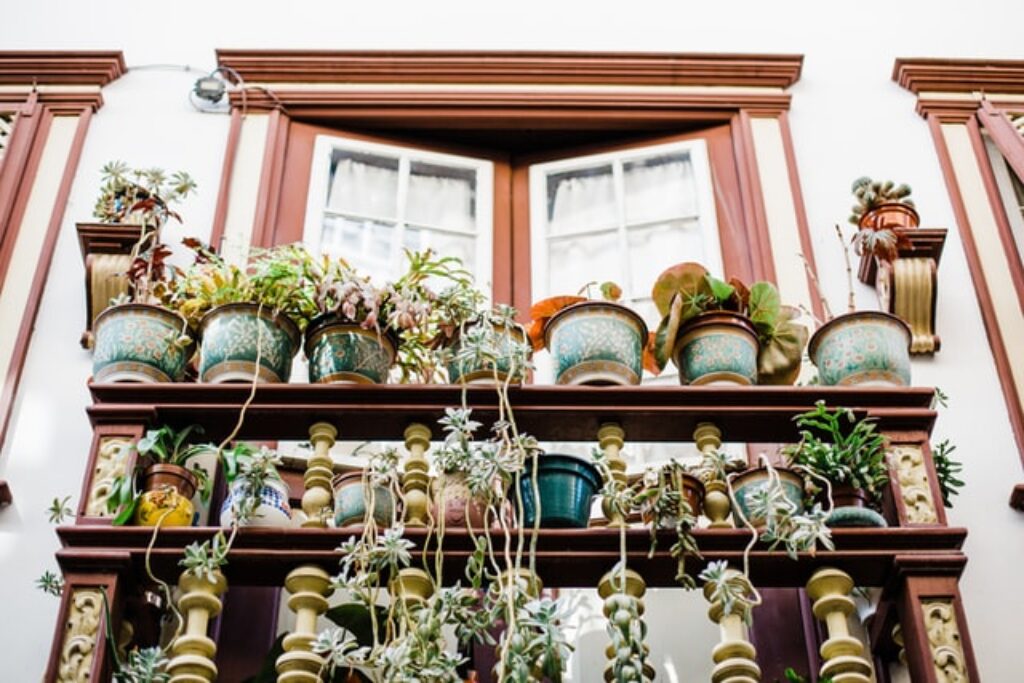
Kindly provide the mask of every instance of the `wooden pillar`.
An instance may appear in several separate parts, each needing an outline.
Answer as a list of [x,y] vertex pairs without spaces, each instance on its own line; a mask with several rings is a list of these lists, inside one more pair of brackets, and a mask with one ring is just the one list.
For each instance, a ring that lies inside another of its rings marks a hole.
[[106,636],[106,618],[103,593],[105,592],[116,634],[119,630],[123,587],[119,571],[110,571],[101,573],[65,572],[65,583],[46,672],[43,679],[49,683],[110,680],[112,672]]
[[184,632],[173,641],[170,650],[172,657],[167,668],[171,683],[209,683],[216,680],[218,672],[214,659],[216,652],[216,644],[207,634],[210,620],[220,612],[222,606],[220,596],[227,588],[226,580],[219,570],[214,572],[213,581],[186,571],[181,574],[178,585],[181,595],[178,600],[178,606],[184,616]]
[[899,526],[919,527],[926,526],[946,526],[947,520],[930,447],[928,434],[923,432],[893,432],[885,434],[890,443],[887,454],[891,471],[892,493]]
[[[736,605],[729,613],[725,612],[723,605],[713,602],[707,614],[711,620],[719,625],[720,641],[712,650],[712,657],[715,664],[711,677],[712,683],[758,683],[761,679],[761,672],[756,660],[757,652],[748,637],[746,622],[750,608],[744,605]],[[714,589],[713,583],[706,583],[703,590],[706,599],[711,602]],[[730,577],[742,576],[737,570],[729,570]]]
[[425,455],[430,445],[431,430],[421,423],[412,423],[404,431],[405,445],[409,453],[402,477],[402,486],[404,501],[404,521],[407,527],[426,527],[429,521],[429,463]]
[[309,431],[314,450],[308,461],[304,476],[305,491],[302,497],[301,506],[307,518],[301,526],[312,528],[327,528],[329,519],[333,517],[333,492],[332,487],[333,463],[328,452],[334,443],[338,433],[335,427],[325,422],[318,422],[311,426]]
[[[608,467],[614,480],[625,486],[627,480],[626,470],[627,464],[621,454],[621,450],[624,444],[624,430],[617,423],[603,423],[598,430],[599,446],[604,453]],[[602,505],[602,511],[608,521],[606,526],[618,528],[627,525],[627,521],[620,511],[614,510],[608,502],[604,501]]]
[[905,577],[900,604],[901,631],[906,659],[911,679],[916,683],[944,683],[948,681],[980,682],[970,637],[967,628],[962,599],[954,576],[909,575]]
[[[731,505],[726,482],[710,477],[706,477],[704,483],[705,488],[704,507],[704,513],[710,521],[709,528],[732,528],[729,520]],[[694,431],[693,438],[698,448],[704,456],[718,451],[722,446],[721,432],[713,423],[703,422],[698,424]]]
[[[614,603],[610,598],[614,596],[622,596],[629,600],[633,611],[637,619],[642,619],[644,612],[644,603],[642,599],[646,592],[646,583],[640,574],[628,568],[625,572],[625,586],[621,586],[622,576],[618,570],[606,573],[601,579],[598,586],[598,594],[604,600],[603,613],[606,618],[611,620],[617,610],[623,608]],[[656,673],[653,667],[646,661],[650,651],[647,643],[642,644],[644,656],[642,675],[645,681],[653,681]],[[609,683],[613,681],[615,677],[612,661],[604,669],[604,680]],[[615,656],[614,644],[610,644],[606,649],[605,654],[608,659],[613,660]]]
[[822,677],[831,677],[835,683],[872,683],[872,669],[870,663],[865,657],[865,648],[862,642],[850,634],[848,616],[855,611],[855,604],[850,595],[854,586],[852,578],[843,571],[833,568],[822,568],[813,574],[807,585],[808,596],[813,600],[813,611],[816,618],[825,622],[829,637],[821,646],[820,652],[824,661],[820,671]]
[[328,597],[333,594],[330,576],[318,566],[304,565],[291,571],[286,578],[285,587],[289,594],[288,607],[296,614],[295,629],[283,639],[284,653],[276,660],[277,683],[319,683],[321,671],[325,663],[322,657],[312,652],[312,645],[317,636],[316,626],[317,618],[328,609]]

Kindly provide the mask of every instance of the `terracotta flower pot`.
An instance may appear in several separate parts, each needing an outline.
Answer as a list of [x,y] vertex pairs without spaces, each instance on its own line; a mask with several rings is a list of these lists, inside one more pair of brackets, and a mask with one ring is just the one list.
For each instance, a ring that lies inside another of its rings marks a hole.
[[678,369],[681,384],[706,385],[726,384],[733,385],[755,385],[757,380],[759,342],[757,334],[750,320],[744,316],[728,312],[709,312],[697,316],[688,321],[679,330],[673,352],[673,360]]
[[[672,485],[680,494],[683,500],[689,505],[691,512],[696,518],[702,514],[705,492],[705,487],[702,481],[695,476],[684,472],[674,472]],[[663,528],[674,528],[676,519],[662,519]],[[642,515],[644,523],[649,523],[653,520],[650,511],[643,510]]]
[[[497,363],[468,361],[458,359],[461,340],[457,335],[452,346],[452,359],[446,364],[450,384],[460,384],[458,383],[493,385],[496,377],[498,382],[505,382],[511,369],[507,357],[512,346],[513,342],[526,343],[526,333],[521,327],[516,326],[508,330],[496,330],[495,334],[498,341],[497,348],[499,355]],[[515,379],[513,383],[520,383],[522,379]],[[521,367],[518,372],[522,373]],[[474,325],[481,323],[470,323]]]
[[638,385],[642,377],[643,350],[648,337],[646,324],[636,312],[622,305],[605,301],[586,301],[562,309],[549,319],[545,328],[545,342],[556,364],[556,383],[575,385]]
[[[764,526],[765,518],[752,516],[749,500],[754,493],[767,487],[769,483],[769,472],[767,468],[754,468],[735,475],[730,479],[736,501],[743,516],[755,527]],[[803,498],[804,482],[802,477],[795,472],[784,468],[775,467],[776,471],[788,501],[794,505],[798,514],[804,510]],[[742,523],[737,516],[736,525],[741,527]]]
[[917,229],[920,223],[919,215],[913,207],[897,202],[886,202],[864,213],[859,221],[859,228],[876,230],[885,229]]
[[195,350],[195,344],[180,345],[176,341],[189,331],[185,320],[175,313],[161,307],[144,304],[131,303],[108,307],[97,317],[94,326],[95,340],[93,352],[93,382],[135,382],[146,383],[182,381],[189,361]]
[[191,526],[194,520],[195,510],[191,500],[195,494],[197,483],[195,476],[184,467],[168,464],[155,464],[143,471],[142,492],[133,517],[133,523],[138,526],[155,526],[159,523],[161,527],[176,526],[174,527]]
[[[436,523],[443,514],[446,529],[465,529],[468,525],[475,530],[484,530],[487,507],[486,502],[473,498],[464,473],[456,472],[443,474],[432,481],[433,498],[433,515]],[[490,520],[492,527],[497,521],[492,513]]]
[[[277,383],[288,382],[292,360],[301,343],[301,336],[297,326],[287,316],[274,314],[265,307],[261,311],[256,304],[236,303],[217,307],[205,315],[200,323],[201,342],[199,367],[200,381],[206,383],[252,382],[254,375],[259,382]],[[260,367],[256,366],[258,338]]]
[[377,384],[386,383],[390,369],[394,363],[397,351],[395,340],[388,334],[364,329],[353,323],[345,322],[333,315],[315,320],[306,331],[305,353],[308,359],[309,382],[314,383],[347,384]]
[[[367,504],[370,497],[370,488],[368,482],[364,484],[362,471],[354,471],[334,477],[333,486],[335,497],[335,527],[363,524],[366,519]],[[390,527],[395,516],[395,502],[393,492],[382,485],[373,488],[373,518],[377,525],[384,528]]]
[[837,316],[817,330],[810,340],[808,353],[818,370],[820,384],[829,386],[872,385],[909,386],[910,382],[910,364],[909,349],[912,339],[911,331],[906,323],[896,316],[880,311],[858,311]]

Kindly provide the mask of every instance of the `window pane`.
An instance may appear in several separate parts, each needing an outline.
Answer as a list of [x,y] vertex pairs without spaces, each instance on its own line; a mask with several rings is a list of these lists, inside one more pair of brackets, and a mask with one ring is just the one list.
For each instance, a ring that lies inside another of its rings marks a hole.
[[453,256],[459,258],[468,271],[474,272],[476,264],[476,238],[469,236],[449,233],[414,227],[406,228],[404,246],[409,249],[418,250],[430,248],[442,256]]
[[397,158],[339,149],[335,149],[332,154],[331,180],[327,208],[332,210],[380,219],[397,219],[398,168],[400,163]]
[[406,210],[407,220],[411,223],[471,232],[475,231],[476,217],[476,172],[471,169],[465,169],[414,161],[411,165]]
[[607,164],[584,169],[557,173],[547,176],[547,211],[549,235],[615,226],[618,222],[613,178],[612,166]]
[[624,176],[626,220],[628,225],[696,215],[697,211],[696,191],[689,152],[676,152],[623,163]]
[[321,251],[344,258],[354,267],[368,273],[390,275],[392,268],[392,242],[396,228],[393,224],[358,218],[339,216],[325,216],[321,241]]
[[[648,296],[656,278],[668,267],[684,261],[695,261],[708,264],[705,242],[697,219],[686,219],[654,224],[650,226],[627,228],[628,257],[630,266],[630,283],[622,283],[631,296]],[[718,277],[722,273],[712,273]]]
[[546,291],[553,295],[574,294],[590,281],[618,280],[620,271],[620,251],[618,247],[619,234],[613,232],[589,236],[582,236],[572,239],[558,240],[550,242]]

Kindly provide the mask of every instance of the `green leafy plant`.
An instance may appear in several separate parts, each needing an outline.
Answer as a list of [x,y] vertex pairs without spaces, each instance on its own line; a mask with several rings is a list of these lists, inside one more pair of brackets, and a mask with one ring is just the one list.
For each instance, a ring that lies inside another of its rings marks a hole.
[[68,518],[73,518],[74,515],[69,503],[71,496],[67,496],[61,499],[55,497],[47,511],[50,524],[61,524]]
[[63,577],[53,572],[46,570],[35,582],[37,588],[47,594],[59,597],[63,594],[65,583]]
[[197,465],[188,465],[194,458],[213,449],[212,445],[199,445],[187,443],[189,436],[194,433],[202,433],[202,428],[197,425],[190,425],[179,431],[165,425],[156,429],[148,430],[143,438],[138,440],[133,447],[140,457],[140,461],[132,471],[118,476],[112,484],[107,500],[107,509],[114,514],[113,525],[123,525],[131,520],[139,501],[141,493],[137,488],[137,474],[150,465],[159,464],[173,465],[184,468],[196,478],[201,498],[204,502],[210,498],[212,482],[206,470]]
[[759,540],[769,544],[770,551],[782,544],[790,558],[795,560],[799,552],[813,552],[819,544],[831,551],[834,547],[831,537],[831,530],[825,523],[828,516],[820,504],[815,503],[810,511],[800,512],[795,504],[788,498],[777,473],[771,465],[766,463],[769,473],[769,478],[767,484],[751,492],[747,500],[751,517],[764,520],[763,528],[758,531]]
[[913,208],[914,204],[910,197],[912,191],[910,186],[905,184],[896,184],[892,181],[874,181],[870,178],[865,176],[855,180],[850,189],[857,201],[853,208],[848,222],[858,226],[864,214],[886,203],[899,203]]
[[184,558],[179,561],[179,565],[184,568],[185,572],[192,575],[201,580],[205,580],[211,583],[216,583],[219,569],[227,564],[227,557],[230,547],[222,531],[218,531],[212,539],[201,543],[195,541],[184,548]]
[[706,592],[711,603],[720,607],[725,615],[736,614],[749,624],[752,610],[761,603],[761,598],[745,573],[730,568],[727,561],[711,561],[700,574],[698,578],[704,583]]
[[159,647],[148,647],[129,651],[126,661],[120,664],[113,673],[113,683],[168,683],[171,675],[165,671],[169,662],[163,649]]
[[[787,667],[784,672],[787,683],[811,683],[811,679],[802,675],[797,673],[795,669],[791,667]],[[833,678],[830,676],[822,676],[818,678],[818,683],[833,683]]]
[[889,480],[884,436],[878,432],[876,423],[872,418],[859,419],[847,408],[828,409],[823,401],[817,401],[814,409],[793,418],[800,428],[801,441],[784,449],[783,453],[791,464],[804,468],[838,485],[848,485],[864,491],[876,500]]
[[[167,205],[182,201],[196,190],[196,184],[189,174],[180,170],[169,175],[160,168],[134,169],[122,161],[110,161],[101,168],[102,185],[93,212],[95,218],[104,223],[143,222],[147,224],[162,223],[174,215]],[[152,204],[138,205],[147,200],[153,200]]]
[[960,493],[960,489],[966,484],[959,476],[963,470],[963,464],[950,457],[956,446],[947,439],[933,445],[932,456],[938,482],[944,505],[947,509],[953,507],[952,498]]
[[667,268],[657,279],[652,290],[652,298],[662,318],[653,340],[653,358],[658,372],[666,366],[675,346],[680,330],[686,322],[703,313],[718,311],[731,312],[748,318],[756,331],[759,340],[758,369],[759,382],[763,384],[791,384],[796,380],[808,336],[807,328],[794,322],[799,315],[798,309],[782,305],[777,288],[769,282],[756,282],[748,287],[735,277],[726,282],[713,277],[700,263],[687,262]]
[[664,528],[674,529],[677,538],[670,549],[670,554],[677,562],[675,579],[683,588],[692,589],[696,587],[694,579],[686,573],[686,559],[691,558],[702,559],[695,539],[691,533],[697,523],[696,513],[682,494],[682,476],[687,470],[675,460],[671,460],[660,467],[648,469],[644,474],[642,487],[631,503],[650,518],[650,543],[649,558],[653,558],[657,546],[658,530]]

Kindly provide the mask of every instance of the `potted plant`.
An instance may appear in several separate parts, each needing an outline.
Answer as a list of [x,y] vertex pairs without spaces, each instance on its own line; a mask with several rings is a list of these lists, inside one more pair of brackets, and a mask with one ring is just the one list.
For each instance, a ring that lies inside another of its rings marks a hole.
[[768,520],[765,513],[766,497],[770,497],[770,502],[783,514],[791,516],[802,513],[804,509],[804,480],[797,472],[787,469],[776,468],[765,461],[762,466],[748,469],[729,477],[732,498],[735,503],[734,513],[743,521],[756,528],[763,528]]
[[[337,475],[332,483],[335,496],[334,509],[334,520],[336,528],[353,524],[367,524],[372,519],[377,526],[388,527],[400,520],[397,502],[401,496],[400,482],[397,474],[400,457],[395,448],[385,448],[383,452],[370,457],[366,468]],[[360,455],[364,445],[354,450],[353,455]]]
[[471,310],[445,345],[446,369],[450,383],[481,384],[522,383],[530,367],[530,351],[525,328],[517,323],[515,309],[505,305],[498,305],[482,311]]
[[670,267],[659,276],[652,290],[652,299],[663,317],[654,338],[654,359],[660,371],[672,357],[678,369],[681,384],[792,384],[798,375],[807,332],[805,327],[794,322],[799,311],[782,305],[776,287],[769,282],[756,282],[748,288],[735,278],[727,282],[713,278],[701,264],[687,262]]
[[122,162],[110,162],[102,168],[104,182],[93,215],[103,222],[135,222],[141,225],[140,235],[130,254],[130,264],[127,273],[128,291],[97,316],[94,325],[93,350],[93,380],[97,382],[162,382],[181,381],[194,349],[187,323],[167,306],[168,293],[178,273],[167,261],[170,251],[161,241],[162,228],[169,219],[181,220],[168,206],[186,197],[194,191],[196,185],[186,173],[177,172],[169,178],[159,169],[131,170]]
[[783,452],[789,463],[800,468],[813,476],[809,484],[820,492],[822,487],[815,482],[824,479],[834,507],[827,521],[830,526],[886,526],[885,520],[876,510],[880,505],[881,494],[889,479],[884,436],[876,431],[876,422],[870,418],[858,419],[851,410],[844,408],[828,409],[823,401],[817,401],[814,409],[794,417],[797,425],[801,428],[799,442],[785,448]]
[[577,456],[553,453],[537,453],[537,485],[540,493],[535,502],[531,479],[520,479],[520,493],[522,497],[524,513],[522,525],[533,528],[539,511],[539,525],[543,528],[586,528],[589,523],[592,500],[602,486],[601,474],[593,464]]
[[645,363],[644,352],[648,345],[648,331],[643,319],[631,309],[619,303],[622,291],[615,283],[605,282],[600,287],[601,299],[589,298],[590,283],[582,289],[579,295],[553,297],[535,303],[530,310],[531,322],[528,335],[535,351],[548,348],[555,362],[555,384],[612,385],[635,385],[640,383]]
[[872,230],[897,228],[910,229],[919,227],[919,217],[914,207],[914,202],[909,198],[912,190],[909,185],[903,184],[896,185],[893,181],[874,181],[868,177],[862,177],[854,180],[851,190],[857,200],[848,221],[859,228]]
[[232,448],[224,450],[221,455],[228,492],[221,506],[220,521],[222,527],[252,526],[257,527],[279,527],[291,525],[290,491],[275,467],[281,463],[278,454],[262,445],[258,450],[245,443],[239,443]]
[[[195,511],[191,501],[198,489],[204,502],[208,500],[211,492],[211,480],[206,470],[191,462],[197,457],[210,451],[210,445],[187,444],[188,437],[194,432],[201,433],[201,427],[191,425],[179,431],[167,426],[147,431],[134,447],[139,456],[139,461],[133,471],[119,476],[114,480],[107,498],[107,509],[114,514],[113,525],[124,525],[130,521],[138,526],[192,526]],[[140,473],[142,481],[141,491],[136,488]]]
[[[847,312],[837,316],[833,315],[816,279],[805,262],[827,319],[813,334],[808,345],[808,354],[818,370],[818,381],[824,385],[873,385],[906,386],[910,384],[910,362],[909,351],[912,341],[911,329],[903,320],[889,313],[874,310],[856,311],[853,284],[853,274],[848,245],[840,227],[836,224],[835,229],[843,250],[847,279]],[[861,231],[861,237],[855,236],[850,243],[860,248],[881,248],[882,242],[866,242]]]
[[305,251],[298,245],[286,245],[255,251],[245,268],[229,264],[197,240],[185,240],[186,245],[196,253],[196,261],[177,281],[172,300],[180,313],[198,329],[201,340],[199,359],[199,381],[211,383],[238,382],[288,382],[292,360],[301,343],[301,333],[315,310],[312,291],[304,277]]

